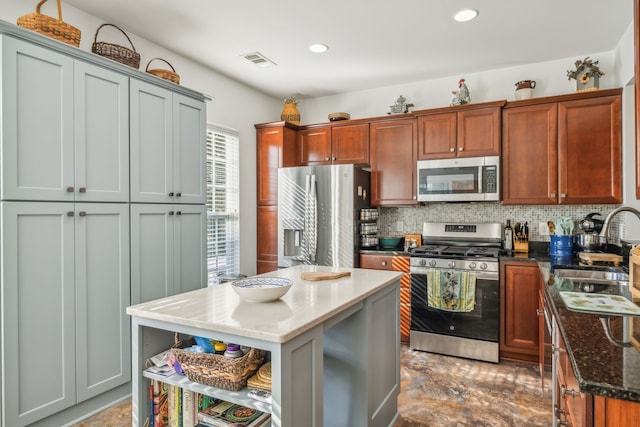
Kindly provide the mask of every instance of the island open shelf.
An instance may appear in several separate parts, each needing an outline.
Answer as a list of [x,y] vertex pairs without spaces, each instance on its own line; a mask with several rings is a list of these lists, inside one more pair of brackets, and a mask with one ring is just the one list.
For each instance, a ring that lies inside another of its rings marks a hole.
[[[329,267],[297,266],[268,274],[288,278],[294,281],[290,291],[278,301],[269,303],[253,303],[241,301],[228,283],[128,307],[127,311],[132,320],[133,382],[133,426],[142,425],[149,412],[148,386],[151,378],[174,383],[188,389],[271,413],[271,424],[276,427],[301,426],[391,426],[397,415],[397,400],[400,390],[399,283],[401,272],[360,269],[339,269],[351,272],[351,276],[327,281],[306,281],[299,278],[302,272],[337,272]],[[191,382],[185,377],[173,378],[144,372],[145,360],[173,345],[175,332],[225,341],[266,350],[271,356],[272,404],[268,405],[247,397],[248,389],[232,392]]]

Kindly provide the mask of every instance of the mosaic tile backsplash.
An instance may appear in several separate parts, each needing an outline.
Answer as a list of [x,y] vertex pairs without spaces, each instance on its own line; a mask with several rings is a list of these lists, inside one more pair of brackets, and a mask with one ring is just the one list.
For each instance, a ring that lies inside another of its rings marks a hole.
[[[533,206],[508,206],[492,202],[490,203],[436,203],[413,207],[392,207],[380,208],[379,231],[379,236],[395,236],[407,233],[421,233],[423,222],[475,223],[480,222],[496,222],[505,225],[507,220],[511,220],[511,224],[529,222],[530,241],[550,241],[549,236],[539,234],[538,224],[561,217],[569,217],[573,219],[575,224],[574,233],[579,231],[578,224],[588,213],[596,212],[602,214],[600,218],[604,220],[608,213],[620,205],[584,205],[562,206],[537,205]],[[620,239],[625,239],[624,228],[624,216],[617,215],[612,222],[609,231],[610,243],[619,244]],[[402,229],[397,229],[400,221]]]

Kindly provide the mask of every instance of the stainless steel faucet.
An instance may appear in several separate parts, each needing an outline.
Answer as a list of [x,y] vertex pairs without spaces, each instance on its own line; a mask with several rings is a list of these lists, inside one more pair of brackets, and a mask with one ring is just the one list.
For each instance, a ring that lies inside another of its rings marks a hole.
[[611,221],[614,216],[621,212],[630,212],[636,215],[640,220],[640,211],[634,208],[626,206],[622,206],[615,209],[609,213],[605,219],[602,229],[599,235],[602,237],[608,238],[608,233]]

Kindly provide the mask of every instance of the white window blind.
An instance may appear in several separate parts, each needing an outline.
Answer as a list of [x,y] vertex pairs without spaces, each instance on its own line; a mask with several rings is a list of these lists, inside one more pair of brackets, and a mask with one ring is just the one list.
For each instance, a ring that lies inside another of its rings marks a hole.
[[239,141],[238,134],[209,125],[207,131],[207,238],[208,280],[209,284],[216,283],[216,276],[226,276],[239,274],[239,161]]

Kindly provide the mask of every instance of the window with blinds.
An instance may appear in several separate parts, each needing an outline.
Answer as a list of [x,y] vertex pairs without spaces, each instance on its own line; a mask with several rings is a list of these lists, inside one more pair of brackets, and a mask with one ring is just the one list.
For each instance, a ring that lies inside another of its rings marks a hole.
[[208,126],[207,133],[207,238],[208,284],[216,283],[216,277],[234,275],[239,274],[239,156],[239,134],[212,126]]

